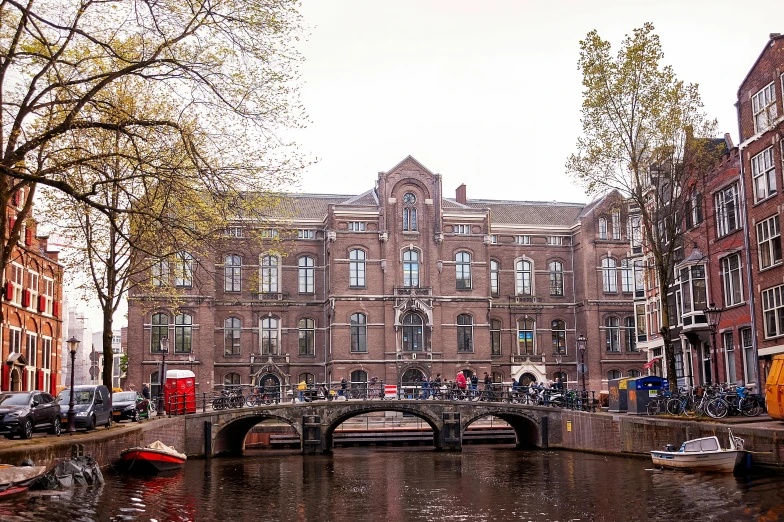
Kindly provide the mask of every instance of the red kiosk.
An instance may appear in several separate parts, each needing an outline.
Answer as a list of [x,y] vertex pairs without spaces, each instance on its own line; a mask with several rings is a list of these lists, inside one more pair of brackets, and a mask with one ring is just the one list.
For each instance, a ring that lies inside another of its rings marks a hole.
[[193,372],[189,370],[167,370],[166,375],[166,380],[164,388],[164,396],[167,413],[177,415],[196,412],[195,385],[195,376]]

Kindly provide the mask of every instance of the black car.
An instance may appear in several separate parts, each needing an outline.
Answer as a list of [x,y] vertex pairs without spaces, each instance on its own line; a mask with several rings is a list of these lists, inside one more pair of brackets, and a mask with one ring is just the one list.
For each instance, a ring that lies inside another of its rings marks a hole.
[[121,392],[116,392],[112,394],[113,416],[114,420],[118,421],[126,419],[138,422],[141,417],[149,418],[150,406],[149,400],[144,398],[136,391],[125,391]]
[[42,391],[34,391],[30,392],[4,392],[0,394],[0,432],[9,439],[18,434],[25,439],[31,438],[34,431],[41,431],[46,430],[55,435],[59,435],[61,430],[61,419],[60,406],[50,394]]
[[[73,388],[74,416],[75,428],[83,428],[89,431],[100,425],[111,427],[112,421],[112,402],[110,393],[105,385],[78,385]],[[71,388],[66,388],[58,394],[57,400],[61,408],[62,423],[67,425],[70,400],[71,400]]]

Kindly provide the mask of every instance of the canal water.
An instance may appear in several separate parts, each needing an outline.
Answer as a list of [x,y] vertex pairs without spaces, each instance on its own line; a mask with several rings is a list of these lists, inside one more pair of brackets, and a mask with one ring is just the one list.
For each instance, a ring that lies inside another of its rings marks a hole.
[[107,472],[104,486],[80,488],[65,494],[31,494],[22,498],[0,502],[0,521],[44,520],[49,522],[103,520],[238,522],[243,521],[359,521],[378,522],[411,521],[495,521],[538,520],[549,521],[592,520],[603,521],[664,520],[770,521],[784,519],[784,476],[767,473],[739,476],[652,470],[648,460],[558,451],[521,451],[508,446],[469,446],[461,453],[440,453],[428,448],[366,448],[338,449],[330,456],[303,457],[294,451],[259,451],[243,458],[188,461],[184,470],[167,476],[131,477]]

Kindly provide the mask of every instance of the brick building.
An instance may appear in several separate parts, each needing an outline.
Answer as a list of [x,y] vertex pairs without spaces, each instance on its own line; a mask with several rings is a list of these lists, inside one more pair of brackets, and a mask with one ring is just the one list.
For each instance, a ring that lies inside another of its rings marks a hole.
[[[58,262],[58,254],[48,250],[47,237],[36,237],[37,225],[32,219],[28,219],[21,233],[19,244],[15,247],[5,273],[2,301],[3,323],[0,327],[3,366],[0,375],[0,389],[7,391],[42,390],[56,394],[59,383],[58,378],[62,363],[62,327],[61,312],[63,268]],[[7,222],[10,230],[14,225],[18,214],[24,204],[26,191],[20,190],[6,207]]]
[[138,287],[129,298],[127,387],[149,383],[156,394],[161,360],[159,338],[169,338],[168,368],[193,368],[201,390],[229,384],[339,380],[364,381],[373,375],[387,382],[408,381],[422,375],[452,379],[459,371],[486,372],[497,381],[554,379],[559,373],[574,386],[579,382],[575,339],[582,333],[588,340],[585,356],[587,386],[595,391],[606,387],[607,378],[639,374],[646,359],[637,349],[632,304],[633,278],[628,256],[629,244],[626,209],[617,193],[587,204],[467,199],[466,186],[460,185],[454,198],[444,197],[441,178],[409,156],[388,172],[379,173],[374,188],[358,195],[295,195],[287,199],[280,220],[265,224],[267,241],[249,239],[245,222],[228,228],[223,248],[210,259],[197,259],[183,251],[173,266],[159,266],[152,278],[171,277],[184,303],[175,311],[154,304]]

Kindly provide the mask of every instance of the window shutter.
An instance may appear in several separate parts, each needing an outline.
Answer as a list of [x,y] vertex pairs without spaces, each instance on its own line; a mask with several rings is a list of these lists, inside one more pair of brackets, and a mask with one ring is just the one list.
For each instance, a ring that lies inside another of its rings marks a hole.
[[9,219],[9,225],[8,230],[10,236],[10,233],[13,229],[16,221],[16,217],[12,216]]
[[60,316],[60,302],[58,301],[54,301],[53,304],[53,310],[52,315],[55,317],[59,318]]
[[46,296],[42,295],[38,295],[38,311],[43,313],[46,309]]
[[29,289],[23,289],[22,294],[22,306],[25,307],[29,307],[31,303],[31,293]]
[[10,300],[9,301],[13,299],[14,287],[13,282],[9,281],[7,281],[5,287],[5,296],[6,300]]
[[28,228],[25,231],[25,243],[28,247],[32,244],[32,240],[33,236],[32,233],[32,229]]

